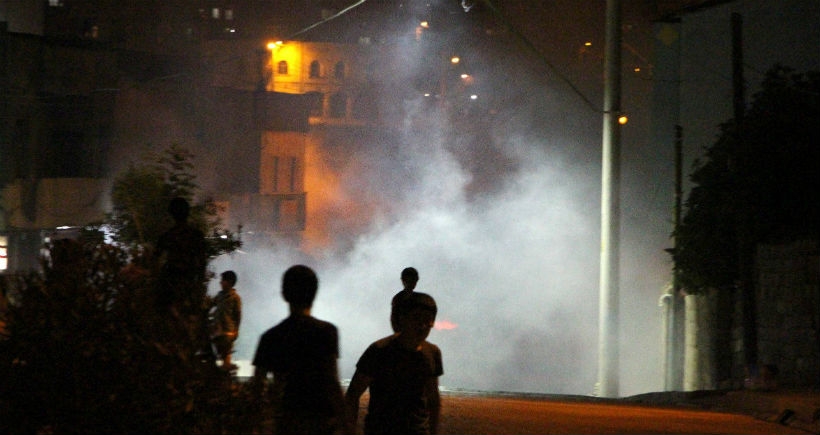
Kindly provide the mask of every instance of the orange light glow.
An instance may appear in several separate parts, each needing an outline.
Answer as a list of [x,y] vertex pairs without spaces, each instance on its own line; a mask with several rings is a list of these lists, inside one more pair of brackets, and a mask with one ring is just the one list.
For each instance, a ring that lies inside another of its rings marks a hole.
[[628,117],[624,115],[618,118],[618,123],[622,125],[624,125],[628,123]]
[[434,329],[439,330],[452,330],[458,328],[458,325],[454,323],[447,320],[442,320],[438,321],[435,321],[434,325]]

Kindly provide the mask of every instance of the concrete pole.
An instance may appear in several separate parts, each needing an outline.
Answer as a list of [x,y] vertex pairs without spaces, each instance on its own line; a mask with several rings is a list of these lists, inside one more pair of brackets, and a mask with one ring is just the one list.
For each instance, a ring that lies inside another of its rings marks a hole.
[[599,347],[598,394],[603,397],[618,397],[619,391],[619,248],[620,214],[620,126],[618,119],[621,113],[621,9],[619,0],[606,0],[606,31],[604,77],[604,111],[603,115],[601,225],[600,283],[599,308]]

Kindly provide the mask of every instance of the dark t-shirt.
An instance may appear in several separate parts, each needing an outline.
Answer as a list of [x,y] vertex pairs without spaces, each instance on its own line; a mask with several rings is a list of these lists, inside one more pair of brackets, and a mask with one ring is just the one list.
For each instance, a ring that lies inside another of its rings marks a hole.
[[257,368],[273,372],[280,377],[276,382],[283,382],[282,411],[331,417],[339,410],[333,405],[341,402],[341,387],[339,383],[337,367],[338,349],[338,330],[333,324],[308,316],[291,316],[267,331],[261,336],[253,362]]
[[397,343],[395,334],[377,341],[369,346],[357,363],[357,372],[372,378],[368,411],[365,421],[365,433],[370,434],[392,433],[411,434],[429,434],[429,410],[427,400],[428,394],[426,390],[432,378],[441,376],[443,372],[441,352],[437,346],[425,341],[417,351],[405,349]]

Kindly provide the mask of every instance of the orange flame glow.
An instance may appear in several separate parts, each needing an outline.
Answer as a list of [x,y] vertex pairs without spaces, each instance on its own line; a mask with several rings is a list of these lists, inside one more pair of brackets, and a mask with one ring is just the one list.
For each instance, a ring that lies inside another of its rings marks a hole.
[[441,320],[439,321],[435,321],[434,325],[434,329],[439,330],[452,330],[458,328],[458,324],[451,322],[447,320]]

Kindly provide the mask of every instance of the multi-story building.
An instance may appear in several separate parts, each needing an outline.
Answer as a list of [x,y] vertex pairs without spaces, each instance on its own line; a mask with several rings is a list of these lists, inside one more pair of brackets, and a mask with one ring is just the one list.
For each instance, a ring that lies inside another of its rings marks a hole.
[[111,178],[145,149],[179,143],[192,149],[203,169],[209,194],[226,206],[226,224],[269,240],[302,241],[305,235],[321,241],[321,202],[331,196],[321,160],[322,146],[367,136],[362,131],[376,124],[377,110],[369,99],[370,49],[367,37],[335,34],[336,42],[289,40],[266,46],[332,16],[339,2],[210,1],[149,1],[124,4],[110,1],[32,0],[27,7],[2,12],[15,31],[0,31],[0,91],[4,94],[1,161],[2,167],[3,211],[0,223],[0,258],[5,254],[4,265],[13,270],[34,268],[42,239],[59,227],[75,227],[101,219],[108,205],[108,190]]

